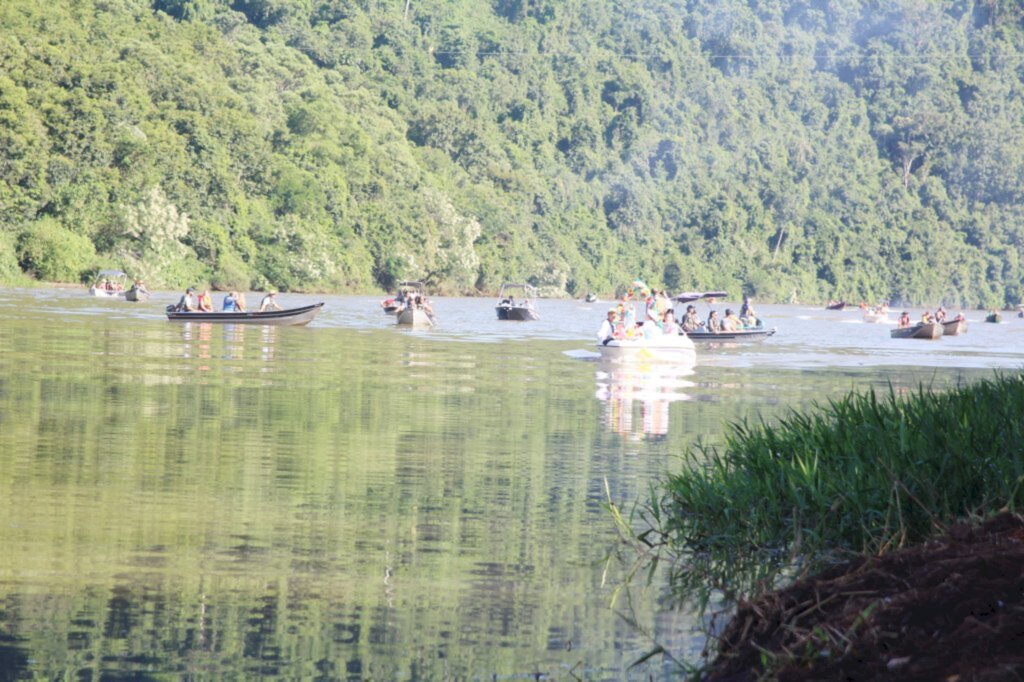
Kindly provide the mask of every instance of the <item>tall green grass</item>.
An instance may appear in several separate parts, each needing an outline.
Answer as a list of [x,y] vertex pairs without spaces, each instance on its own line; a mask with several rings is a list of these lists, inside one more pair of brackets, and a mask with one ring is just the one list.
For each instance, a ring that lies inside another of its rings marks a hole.
[[1024,375],[1001,376],[943,393],[933,393],[922,387],[910,395],[851,394],[806,413],[793,413],[772,426],[764,422],[735,424],[721,447],[696,446],[685,454],[685,469],[664,481],[664,493],[652,511],[652,522],[669,546],[692,557],[744,557],[816,556],[835,551],[876,553],[925,540],[940,526],[954,520],[1020,506],[1024,476]]

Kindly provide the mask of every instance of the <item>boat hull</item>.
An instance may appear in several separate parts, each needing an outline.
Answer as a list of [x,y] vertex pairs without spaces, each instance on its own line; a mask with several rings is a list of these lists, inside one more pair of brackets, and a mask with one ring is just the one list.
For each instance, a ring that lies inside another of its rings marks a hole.
[[539,314],[532,307],[520,306],[502,306],[500,305],[495,308],[498,320],[521,321],[530,321],[539,320]]
[[430,315],[425,311],[421,309],[413,309],[407,308],[398,313],[396,317],[396,324],[402,326],[410,326],[414,328],[430,328],[435,325]]
[[943,335],[950,336],[954,336],[966,333],[967,329],[966,321],[961,320],[957,321],[951,321],[942,323],[943,331]]
[[98,298],[117,299],[124,299],[126,296],[126,292],[122,291],[107,290],[94,287],[90,287],[89,292],[90,295]]
[[599,343],[598,347],[603,360],[618,361],[649,360],[653,361],[692,366],[696,364],[696,351],[694,342],[684,335],[663,335],[651,338],[614,339],[606,343]]
[[248,324],[280,326],[300,326],[305,325],[312,321],[320,311],[325,303],[320,303],[312,305],[278,311],[252,312],[177,312],[173,310],[173,306],[168,306],[166,313],[169,320],[176,321],[205,323]]
[[899,328],[891,330],[891,338],[897,338],[932,339],[940,339],[943,335],[943,325],[936,323],[928,323],[926,324],[918,324],[914,326],[905,328]]
[[736,342],[753,342],[762,341],[775,334],[777,330],[774,327],[769,329],[752,329],[732,331],[726,331],[717,333],[709,332],[687,332],[685,335],[695,343]]

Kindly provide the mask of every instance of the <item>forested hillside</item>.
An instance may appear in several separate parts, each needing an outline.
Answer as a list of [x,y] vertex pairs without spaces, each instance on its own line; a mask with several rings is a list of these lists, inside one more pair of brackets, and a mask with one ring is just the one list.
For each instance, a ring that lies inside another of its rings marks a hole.
[[521,280],[576,296],[591,290],[609,292],[638,276],[665,288],[718,288],[776,301],[836,298],[993,306],[1018,303],[1024,293],[1024,14],[1017,0],[399,0],[3,0],[0,4],[0,281],[16,281],[22,271],[41,280],[81,281],[100,267],[121,267],[158,287],[207,282],[223,287],[364,292],[391,287],[398,278],[421,278],[443,293],[494,292],[503,280]]

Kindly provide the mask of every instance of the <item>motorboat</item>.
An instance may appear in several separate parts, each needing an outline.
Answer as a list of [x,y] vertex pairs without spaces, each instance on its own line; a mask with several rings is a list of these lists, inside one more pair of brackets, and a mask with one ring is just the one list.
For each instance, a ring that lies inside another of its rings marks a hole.
[[176,321],[207,323],[247,324],[282,326],[300,326],[305,325],[312,321],[324,306],[324,302],[296,308],[258,312],[227,312],[177,311],[175,305],[167,305],[166,314],[169,320]]
[[[528,284],[506,283],[501,286],[498,298],[498,302],[495,308],[498,320],[523,321],[529,321],[538,320],[540,317],[532,302],[537,296],[536,288]],[[517,299],[516,293],[520,294]]]
[[863,321],[866,323],[890,323],[891,321],[888,315],[890,309],[886,306],[872,306],[864,309],[863,316]]
[[[696,349],[693,341],[684,334],[664,334],[651,317],[647,304],[652,298],[651,292],[642,281],[636,280],[619,302],[625,318],[617,322],[613,335],[603,339],[598,339],[597,345],[603,359],[616,362],[629,361],[650,361],[691,366],[696,364]],[[644,324],[651,325],[652,331],[644,329]]]
[[588,303],[594,303],[600,301],[597,295],[591,292],[586,294],[584,301]]
[[939,339],[943,336],[944,332],[942,323],[921,323],[908,327],[897,328],[891,330],[891,338],[935,339]]
[[390,315],[397,314],[398,311],[403,308],[407,297],[419,295],[423,298],[424,286],[422,282],[414,281],[403,281],[398,283],[396,294],[383,300],[380,304],[384,313]]
[[436,320],[422,282],[404,282],[399,285],[399,292],[404,294],[400,307],[395,311],[397,325],[412,327],[418,329],[428,329],[434,327]]
[[128,278],[127,274],[119,270],[106,269],[100,270],[89,291],[89,295],[100,298],[115,298],[124,299],[126,292],[126,285]]
[[940,323],[943,328],[943,335],[950,336],[956,336],[967,332],[967,324],[965,319],[955,319],[953,320],[947,321]]
[[847,303],[844,301],[829,301],[825,307],[828,310],[842,310],[846,307]]

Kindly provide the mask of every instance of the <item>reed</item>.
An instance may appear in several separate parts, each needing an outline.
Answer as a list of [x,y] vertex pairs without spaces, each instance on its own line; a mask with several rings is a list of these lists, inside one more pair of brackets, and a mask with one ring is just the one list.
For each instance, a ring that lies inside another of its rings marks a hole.
[[1024,375],[1002,375],[944,393],[933,393],[923,386],[909,396],[897,396],[891,387],[887,393],[850,394],[804,413],[792,413],[772,426],[761,420],[734,424],[721,447],[694,446],[685,454],[683,471],[668,478],[652,519],[669,546],[692,557],[817,556],[836,551],[876,553],[926,540],[936,528],[956,519],[984,515],[1004,508],[1019,509],[1024,469]]

